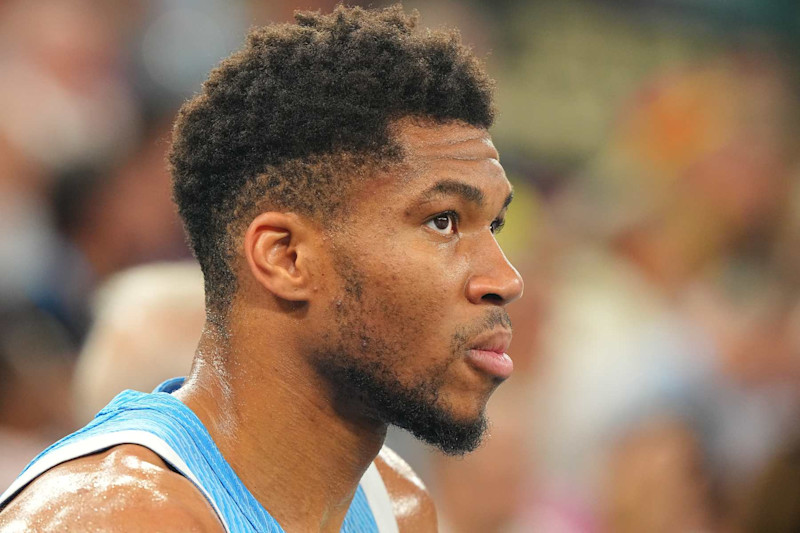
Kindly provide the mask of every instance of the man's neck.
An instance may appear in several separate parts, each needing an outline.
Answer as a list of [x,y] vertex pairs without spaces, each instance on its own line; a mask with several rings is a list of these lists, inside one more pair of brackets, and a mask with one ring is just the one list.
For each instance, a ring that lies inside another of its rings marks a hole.
[[339,531],[361,477],[382,446],[387,427],[366,418],[345,418],[336,412],[327,394],[325,385],[298,355],[281,347],[280,354],[252,353],[233,342],[229,343],[224,354],[216,344],[204,334],[192,375],[175,395],[195,412],[206,427],[223,455],[252,494],[287,531]]

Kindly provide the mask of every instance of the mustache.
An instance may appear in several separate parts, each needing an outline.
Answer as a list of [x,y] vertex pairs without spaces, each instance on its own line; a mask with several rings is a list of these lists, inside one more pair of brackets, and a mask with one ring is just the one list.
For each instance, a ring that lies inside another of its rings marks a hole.
[[457,331],[453,337],[453,353],[459,353],[470,344],[470,341],[476,337],[499,326],[512,331],[512,325],[510,317],[505,309],[496,308],[491,310],[480,320],[474,325],[465,327]]
[[484,319],[483,328],[481,332],[493,329],[498,326],[502,326],[509,330],[513,329],[510,317],[505,309],[496,308],[490,311]]

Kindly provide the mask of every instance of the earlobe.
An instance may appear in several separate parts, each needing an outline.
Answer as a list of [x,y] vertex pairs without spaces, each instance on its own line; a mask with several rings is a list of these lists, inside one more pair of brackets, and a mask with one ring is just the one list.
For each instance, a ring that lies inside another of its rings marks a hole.
[[250,273],[258,285],[281,299],[292,301],[307,300],[310,274],[305,267],[306,263],[304,255],[309,251],[306,240],[310,234],[307,230],[307,223],[294,213],[266,212],[259,215],[251,223],[244,236],[244,251]]

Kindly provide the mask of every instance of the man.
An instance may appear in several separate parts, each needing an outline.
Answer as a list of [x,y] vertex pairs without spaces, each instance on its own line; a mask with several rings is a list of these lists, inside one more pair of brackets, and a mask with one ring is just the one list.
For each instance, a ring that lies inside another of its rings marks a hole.
[[486,426],[483,413],[489,395],[513,370],[506,352],[511,328],[503,306],[522,295],[522,280],[500,250],[493,234],[501,228],[512,193],[486,129],[492,124],[491,82],[475,59],[453,34],[414,32],[414,20],[397,7],[376,11],[339,7],[330,15],[298,13],[296,25],[277,25],[252,32],[244,49],[213,70],[201,93],[183,107],[176,124],[171,158],[175,199],[204,274],[207,319],[189,378],[165,383],[153,394],[122,392],[88,427],[51,448],[6,492],[0,530],[315,531],[435,531],[435,511],[419,481],[401,460],[382,447],[387,425],[395,423],[451,454],[475,449]]

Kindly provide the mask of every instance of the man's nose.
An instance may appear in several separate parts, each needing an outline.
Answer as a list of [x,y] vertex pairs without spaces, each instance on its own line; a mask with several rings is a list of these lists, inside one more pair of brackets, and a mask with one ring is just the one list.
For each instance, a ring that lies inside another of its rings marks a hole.
[[523,280],[519,273],[508,260],[495,241],[488,260],[481,269],[470,277],[466,286],[466,294],[468,299],[475,304],[489,303],[497,305],[506,305],[522,296],[524,285]]

